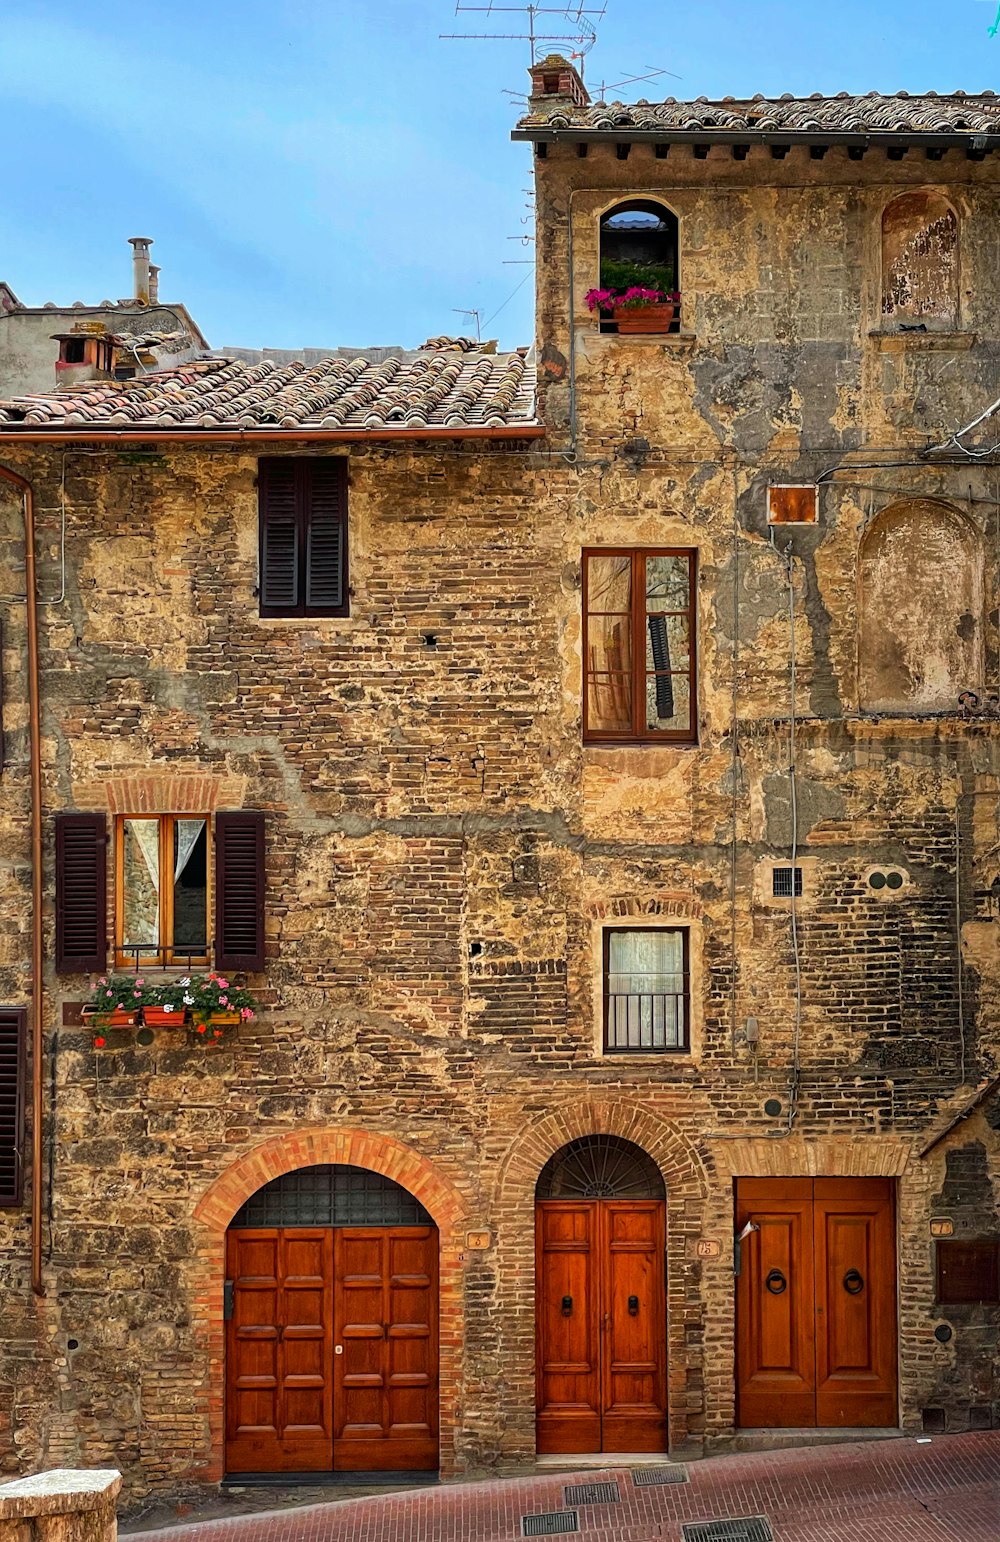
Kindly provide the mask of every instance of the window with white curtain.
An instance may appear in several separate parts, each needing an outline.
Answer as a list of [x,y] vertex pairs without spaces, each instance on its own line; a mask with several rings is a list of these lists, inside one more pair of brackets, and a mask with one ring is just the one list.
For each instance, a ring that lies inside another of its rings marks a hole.
[[191,965],[207,963],[209,946],[209,822],[206,816],[165,814],[149,815],[136,814],[119,817],[116,830],[116,961],[119,966]]
[[687,928],[607,928],[604,933],[604,1047],[606,1052],[664,1052],[688,1050],[690,1044],[689,1007],[689,941]]

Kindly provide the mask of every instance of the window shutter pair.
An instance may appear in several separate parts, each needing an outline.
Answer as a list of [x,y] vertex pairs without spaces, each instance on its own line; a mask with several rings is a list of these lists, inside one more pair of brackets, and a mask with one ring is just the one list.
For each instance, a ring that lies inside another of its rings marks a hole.
[[258,476],[260,543],[260,612],[262,616],[332,616],[348,614],[347,565],[347,489],[346,460],[342,457],[311,458],[273,457],[260,459]]
[[[107,820],[103,814],[71,813],[56,816],[56,970],[64,975],[104,971],[107,961]],[[220,812],[215,817],[215,893],[216,907],[215,964],[220,970],[261,971],[264,967],[264,815],[258,811]]]
[[0,1207],[15,1207],[21,1204],[23,1188],[22,1151],[24,1127],[24,1095],[26,1044],[26,1012],[24,1008],[0,1007]]

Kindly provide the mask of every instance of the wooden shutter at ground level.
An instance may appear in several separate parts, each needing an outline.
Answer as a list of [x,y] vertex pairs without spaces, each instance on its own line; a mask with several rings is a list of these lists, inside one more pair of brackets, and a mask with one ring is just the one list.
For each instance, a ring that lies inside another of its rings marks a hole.
[[26,1012],[24,1008],[0,1007],[0,1207],[15,1207],[21,1204],[23,1189],[22,1152],[24,1113],[24,1091]]
[[64,975],[105,970],[107,953],[107,832],[105,815],[98,813],[68,813],[56,816],[56,970]]
[[347,567],[347,469],[345,457],[267,457],[260,459],[258,473],[260,541],[260,608],[262,616],[335,616],[348,614]]
[[264,967],[264,904],[265,888],[264,815],[256,810],[217,813],[215,824],[216,878],[216,917],[215,962],[220,971],[261,971]]

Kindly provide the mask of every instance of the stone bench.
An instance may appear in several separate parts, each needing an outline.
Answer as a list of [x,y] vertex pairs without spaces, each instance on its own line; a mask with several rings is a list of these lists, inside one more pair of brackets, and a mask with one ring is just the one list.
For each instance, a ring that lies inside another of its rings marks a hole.
[[116,1500],[122,1485],[121,1473],[113,1469],[92,1470],[56,1469],[0,1485],[0,1542],[115,1542],[117,1535]]

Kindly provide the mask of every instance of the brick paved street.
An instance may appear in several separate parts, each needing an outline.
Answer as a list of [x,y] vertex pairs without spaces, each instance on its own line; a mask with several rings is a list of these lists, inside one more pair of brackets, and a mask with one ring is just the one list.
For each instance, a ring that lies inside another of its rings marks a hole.
[[[775,1542],[996,1542],[1000,1539],[1000,1433],[937,1437],[928,1444],[909,1439],[724,1457],[688,1464],[688,1483],[639,1487],[627,1469],[606,1469],[440,1487],[216,1520],[143,1534],[145,1542],[160,1538],[174,1542],[512,1542],[522,1536],[521,1516],[577,1508],[579,1536],[627,1542],[682,1542],[682,1523],[763,1515],[769,1520]],[[567,1484],[616,1482],[621,1499],[607,1504],[567,1506],[562,1492]]]

